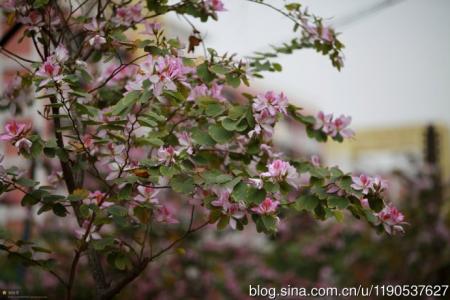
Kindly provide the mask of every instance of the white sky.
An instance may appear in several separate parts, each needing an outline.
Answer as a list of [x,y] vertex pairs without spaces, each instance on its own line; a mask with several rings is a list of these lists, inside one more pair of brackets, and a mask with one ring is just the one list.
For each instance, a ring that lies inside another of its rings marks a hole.
[[[346,65],[341,73],[332,68],[327,58],[310,51],[302,51],[290,56],[285,56],[278,60],[284,67],[283,73],[267,74],[266,79],[255,82],[258,88],[284,90],[293,102],[305,106],[332,112],[352,115],[354,127],[389,126],[426,123],[432,121],[444,122],[450,126],[450,16],[450,1],[442,0],[406,0],[336,30],[342,32],[341,39],[345,45]],[[293,37],[289,21],[267,8],[242,0],[223,0],[229,11],[220,14],[219,22],[210,22],[206,25],[195,22],[207,36],[207,46],[215,48],[220,52],[235,52],[241,55],[249,54],[255,50],[268,50],[266,45],[270,43],[277,44]],[[308,6],[311,12],[339,23],[343,18],[371,7],[383,0],[311,0],[301,2]],[[282,0],[274,0],[270,3],[283,4]],[[175,17],[171,17],[171,21],[178,22]]]

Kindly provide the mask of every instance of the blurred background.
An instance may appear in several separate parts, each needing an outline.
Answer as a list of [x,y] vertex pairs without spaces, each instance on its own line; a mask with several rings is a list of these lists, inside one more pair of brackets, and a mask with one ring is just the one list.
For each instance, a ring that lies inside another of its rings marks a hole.
[[[268,239],[251,231],[242,233],[222,232],[215,234],[213,230],[186,243],[175,252],[152,265],[145,278],[126,291],[130,295],[137,295],[138,299],[194,299],[205,296],[209,299],[247,299],[249,284],[315,286],[343,286],[377,283],[427,284],[450,283],[450,207],[449,192],[450,170],[450,26],[450,1],[442,0],[313,0],[300,2],[313,13],[325,18],[325,24],[334,26],[346,46],[344,67],[340,73],[333,68],[328,60],[313,51],[306,50],[279,57],[284,72],[266,74],[264,79],[253,79],[252,93],[270,90],[284,91],[290,100],[312,114],[322,111],[353,116],[352,128],[357,132],[355,138],[341,144],[331,143],[320,145],[308,140],[302,128],[288,123],[279,124],[275,134],[278,147],[294,156],[308,158],[316,153],[325,164],[338,165],[348,172],[365,172],[371,175],[379,174],[390,180],[389,198],[404,212],[409,223],[404,236],[377,235],[367,225],[348,216],[342,223],[335,220],[319,223],[305,215],[287,216],[281,224],[279,234]],[[234,51],[241,57],[249,56],[255,51],[270,50],[268,44],[278,45],[293,38],[288,21],[268,8],[241,0],[224,0],[227,11],[220,14],[219,21],[205,24],[191,20],[202,33],[207,47],[215,48],[219,53]],[[10,194],[0,199],[0,230],[11,229],[26,240],[38,231],[40,226],[32,227],[31,212],[20,206],[21,194]],[[18,287],[31,282],[38,291],[50,287],[57,288],[51,277],[22,269],[0,257],[0,270],[11,270],[0,274],[0,287]],[[168,26],[168,35],[189,36],[192,28],[174,14],[158,20]],[[19,70],[14,63],[2,57],[0,61],[0,82],[4,83]],[[8,49],[29,57],[34,55],[29,40],[8,43]],[[19,162],[13,150],[2,146],[1,153],[5,154],[5,164],[11,165]],[[42,228],[52,220],[42,219],[38,222]],[[55,233],[46,238],[49,244],[59,234]],[[284,1],[267,1],[279,6]],[[6,30],[3,19],[0,33]],[[0,118],[3,124],[6,114],[2,114]]]

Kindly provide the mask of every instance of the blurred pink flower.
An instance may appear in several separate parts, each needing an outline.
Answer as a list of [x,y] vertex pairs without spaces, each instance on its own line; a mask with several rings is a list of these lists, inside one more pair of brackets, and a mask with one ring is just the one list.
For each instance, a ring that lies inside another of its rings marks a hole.
[[262,202],[258,205],[258,206],[251,209],[254,212],[261,215],[265,215],[274,214],[276,211],[278,207],[279,203],[279,201],[273,200],[271,198],[267,198]]
[[372,178],[363,174],[362,173],[359,177],[357,176],[352,176],[352,179],[353,183],[351,186],[353,189],[362,191],[363,194],[368,194],[370,189],[374,188],[373,187],[373,182]]
[[153,204],[157,204],[160,202],[159,201],[156,197],[159,192],[159,190],[151,187],[143,186],[138,186],[137,189],[139,194],[134,197],[134,200],[141,203],[148,202]]
[[156,220],[161,223],[171,224],[175,224],[179,223],[179,221],[173,217],[173,216],[170,210],[165,206],[161,206],[157,208],[155,212]]
[[31,127],[27,124],[23,122],[16,122],[15,120],[11,120],[6,123],[4,127],[5,131],[4,133],[0,134],[0,140],[5,141],[12,141],[21,139],[23,137],[30,131]]

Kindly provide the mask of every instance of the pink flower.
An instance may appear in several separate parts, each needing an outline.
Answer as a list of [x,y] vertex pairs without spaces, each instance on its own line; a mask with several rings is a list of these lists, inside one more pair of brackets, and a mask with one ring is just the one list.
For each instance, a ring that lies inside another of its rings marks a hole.
[[225,11],[224,5],[221,0],[207,0],[207,4],[210,9],[214,11]]
[[318,155],[312,155],[311,157],[311,161],[312,165],[316,167],[320,167],[320,159]]
[[0,6],[5,12],[11,12],[15,11],[16,7],[16,0],[6,0],[1,3]]
[[369,203],[367,198],[361,198],[360,201],[362,207],[368,209],[370,208]]
[[94,143],[94,141],[93,136],[89,134],[85,134],[85,135],[81,137],[81,142],[82,140],[83,144],[87,151],[89,151],[90,154],[93,155],[98,151],[98,149]]
[[400,224],[404,221],[404,215],[395,207],[391,205],[387,206],[381,211],[378,214],[379,219],[384,223],[385,223],[391,226],[395,225]]
[[21,122],[17,122],[14,120],[7,122],[4,127],[5,128],[5,132],[1,134],[0,135],[0,140],[5,141],[12,141],[21,139],[24,136],[29,132],[31,128],[28,124]]
[[120,25],[123,25],[128,26],[134,23],[136,23],[142,20],[142,14],[141,16],[142,7],[139,3],[135,5],[131,6],[124,6],[117,9],[115,17],[111,20],[116,23]]
[[315,117],[316,121],[314,127],[315,130],[322,128],[326,125],[331,123],[332,121],[333,115],[331,114],[324,114],[324,112],[323,111],[319,111],[317,114],[316,119]]
[[241,203],[230,202],[230,190],[221,188],[216,190],[215,192],[218,196],[218,198],[210,203],[211,205],[222,208],[222,213],[226,215],[230,216],[229,224],[232,229],[236,229],[237,222],[236,220],[245,217],[245,205]]
[[216,99],[220,101],[224,101],[227,99],[222,95],[223,85],[217,84],[218,83],[213,83],[209,92],[210,92],[209,94],[211,97]]
[[346,116],[342,115],[340,117],[334,120],[334,131],[332,132],[332,136],[336,136],[334,135],[339,134],[343,137],[346,138],[350,138],[354,136],[354,132],[351,129],[347,128],[350,124],[352,120],[350,116]]
[[88,241],[92,239],[95,240],[101,239],[101,238],[100,234],[96,232],[96,226],[94,226],[92,225],[89,231],[89,233],[87,233],[89,225],[89,221],[85,220],[87,221],[84,221],[81,228],[75,230],[75,234],[78,240],[79,239],[83,239],[86,235],[86,241]]
[[138,202],[143,203],[148,202],[153,204],[157,204],[160,202],[159,201],[156,197],[156,196],[159,192],[159,190],[151,187],[143,186],[138,186],[137,191],[138,189],[139,194],[134,197],[134,200]]
[[373,182],[372,178],[363,174],[362,173],[359,177],[357,176],[352,176],[353,185],[352,183],[351,187],[356,190],[361,190],[363,194],[368,194],[370,189],[374,188],[373,187]]
[[315,130],[321,129],[326,134],[334,138],[338,133],[344,138],[350,138],[354,136],[354,132],[351,129],[347,128],[351,122],[351,117],[342,115],[338,118],[333,121],[333,114],[325,114],[320,110],[316,117],[314,128]]
[[223,97],[222,93],[223,85],[218,85],[220,84],[213,83],[210,89],[209,89],[207,85],[203,84],[193,87],[187,99],[189,101],[193,101],[200,97],[207,96],[211,97],[220,101],[224,101],[227,100]]
[[184,132],[178,133],[175,135],[178,137],[178,141],[180,145],[184,150],[185,148],[188,154],[192,154],[193,152],[193,144],[191,136],[187,131],[182,131]]
[[326,41],[330,43],[332,43],[334,40],[334,30],[332,28],[324,26],[324,27],[321,28],[321,36],[322,40]]
[[110,86],[115,85],[125,79],[134,77],[138,71],[138,67],[134,65],[130,65],[126,67],[123,68],[118,65],[114,64],[109,64],[106,68],[102,73],[99,79],[99,83],[104,81],[112,76],[112,79],[106,84]]
[[265,215],[274,214],[276,211],[278,207],[279,203],[279,201],[273,200],[269,198],[267,198],[262,202],[258,205],[258,206],[251,209],[254,212],[261,215]]
[[27,153],[30,153],[31,145],[32,147],[32,142],[29,140],[25,138],[22,138],[18,140],[14,145],[19,151],[23,151]]
[[89,44],[93,47],[98,50],[100,49],[102,45],[106,43],[106,39],[103,37],[97,34],[89,40]]
[[98,23],[96,18],[92,18],[91,22],[86,24],[82,27],[85,27],[83,28],[89,31],[103,33],[103,28],[105,24],[105,22],[102,22]]
[[261,189],[263,186],[263,181],[261,179],[257,178],[249,178],[248,180],[250,184],[258,189]]
[[142,33],[141,31],[142,34],[155,35],[161,28],[161,24],[156,22],[146,22],[144,23],[145,29]]
[[55,62],[53,57],[49,56],[46,60],[41,66],[36,73],[39,77],[48,78],[54,77],[58,75],[60,72],[60,66]]
[[161,56],[157,61],[156,68],[157,72],[161,78],[166,79],[173,80],[177,79],[178,80],[185,80],[185,75],[187,71],[182,62],[181,58],[172,56],[167,56],[163,58]]
[[166,164],[174,163],[175,161],[175,156],[178,154],[172,146],[166,147],[161,146],[158,150],[157,154],[158,160],[162,163]]
[[58,62],[62,63],[66,62],[69,58],[69,54],[67,49],[66,49],[64,45],[60,44],[55,50],[54,52],[54,56],[55,58]]
[[379,176],[375,176],[373,179],[373,185],[375,189],[386,190],[388,187],[388,181],[384,179]]
[[142,89],[144,80],[148,80],[152,83],[151,88],[153,88],[153,94],[161,101],[165,99],[160,97],[164,89],[173,91],[177,89],[177,83],[180,83],[188,87],[190,87],[186,80],[187,80],[186,74],[187,74],[193,70],[184,66],[181,58],[169,55],[164,57],[159,57],[156,61],[149,55],[145,61],[140,66],[140,74],[129,81],[126,87],[127,91],[138,90]]
[[327,193],[331,194],[335,194],[335,193],[339,196],[343,196],[345,195],[345,191],[336,185],[337,184],[332,183],[330,184],[329,184],[326,190]]
[[281,181],[285,180],[290,184],[295,187],[297,186],[298,174],[296,169],[287,162],[286,162],[279,159],[275,160],[271,163],[267,165],[268,169],[268,172],[265,172],[260,175],[263,177],[270,177],[274,179],[276,181]]
[[179,221],[173,217],[173,216],[170,210],[165,206],[162,206],[157,208],[155,213],[156,217],[156,220],[161,223],[171,224],[175,224],[179,223]]
[[402,225],[406,224],[404,221],[404,216],[400,211],[399,213],[398,209],[391,205],[388,205],[381,211],[377,214],[377,216],[387,232],[390,234],[394,234],[398,232],[404,232]]
[[19,15],[18,17],[18,21],[26,25],[28,25],[32,27],[36,27],[41,25],[43,24],[43,20],[42,16],[40,12],[36,10],[32,10],[25,15]]
[[90,204],[95,204],[101,208],[106,208],[111,206],[115,204],[112,202],[105,201],[106,197],[106,195],[107,194],[97,190],[93,192],[90,192],[88,196],[87,201]]
[[265,112],[270,116],[273,117],[278,113],[287,114],[288,101],[284,93],[276,94],[272,91],[269,91],[264,94],[259,94],[252,105],[254,112],[258,113]]

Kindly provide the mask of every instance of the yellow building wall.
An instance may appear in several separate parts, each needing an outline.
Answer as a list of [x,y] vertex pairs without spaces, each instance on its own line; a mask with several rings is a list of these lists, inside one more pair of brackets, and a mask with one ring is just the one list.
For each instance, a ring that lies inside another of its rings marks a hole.
[[[426,126],[406,126],[402,127],[382,128],[357,130],[356,135],[354,139],[345,141],[341,144],[335,143],[326,143],[325,150],[325,157],[338,157],[345,154],[351,165],[356,162],[356,159],[369,152],[374,153],[378,152],[415,153],[421,153],[422,159],[424,154]],[[435,127],[438,134],[439,146],[439,161],[444,180],[450,180],[450,135],[449,130],[446,126],[437,124]]]

